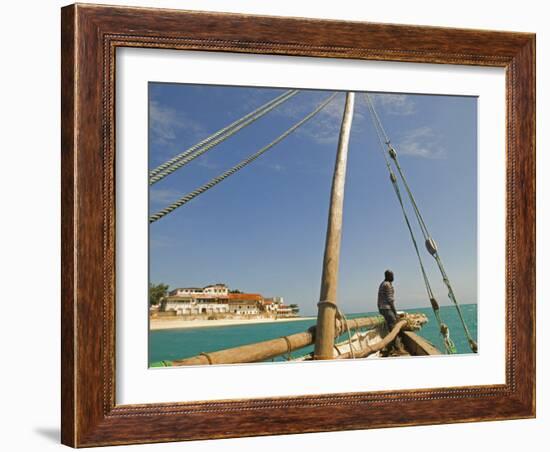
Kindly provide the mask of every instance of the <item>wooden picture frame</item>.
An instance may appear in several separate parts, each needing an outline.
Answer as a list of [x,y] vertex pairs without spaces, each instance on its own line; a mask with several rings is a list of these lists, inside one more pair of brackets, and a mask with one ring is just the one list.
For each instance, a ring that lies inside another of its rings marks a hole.
[[[76,4],[62,8],[62,413],[62,443],[75,447],[188,440],[492,420],[535,417],[535,34],[520,33],[210,13]],[[119,46],[390,61],[504,67],[506,76],[506,383],[501,385],[317,395],[311,396],[134,405],[115,404],[115,133],[115,51]]]

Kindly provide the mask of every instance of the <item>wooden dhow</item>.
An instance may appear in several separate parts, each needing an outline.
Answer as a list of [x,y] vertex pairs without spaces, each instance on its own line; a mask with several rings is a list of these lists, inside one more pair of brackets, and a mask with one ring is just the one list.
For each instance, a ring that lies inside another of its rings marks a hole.
[[[347,319],[340,309],[337,302],[339,263],[348,150],[355,104],[355,93],[347,92],[339,137],[332,182],[319,298],[316,324],[304,332],[246,345],[197,355],[192,357],[158,363],[154,366],[180,366],[264,362],[283,356],[296,361],[339,359],[357,359],[397,355],[438,355],[442,353],[431,343],[415,333],[429,320],[424,314],[401,313],[393,329],[388,332],[382,316]],[[439,310],[439,305],[434,295],[406,209],[400,187],[401,182],[423,235],[427,251],[436,262],[449,296],[456,309],[472,352],[477,353],[477,344],[469,332],[448,276],[443,265],[436,243],[431,236],[398,159],[397,153],[383,127],[370,94],[364,93],[379,141],[391,182],[405,220],[418,261],[430,304],[439,327],[446,353],[456,353],[448,327],[442,320]],[[150,185],[156,182],[210,149],[242,128],[297,94],[298,90],[289,90],[246,116],[224,128],[152,171],[150,175]],[[337,93],[333,93],[307,115],[282,134],[246,159],[207,183],[177,200],[165,208],[150,216],[150,223],[154,223],[250,164],[320,112],[334,99]],[[292,359],[291,353],[313,345],[314,351]]]

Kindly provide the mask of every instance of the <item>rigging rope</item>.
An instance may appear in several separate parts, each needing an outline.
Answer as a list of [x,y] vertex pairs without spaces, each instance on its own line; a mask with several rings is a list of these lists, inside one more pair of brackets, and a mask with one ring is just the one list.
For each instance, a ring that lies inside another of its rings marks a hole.
[[258,151],[225,172],[219,176],[215,177],[205,184],[177,200],[165,208],[150,216],[149,223],[157,221],[174,210],[190,201],[232,175],[252,162],[281,141],[297,129],[316,115],[332,101],[338,93],[335,93],[331,95],[301,120],[293,125],[286,131],[271,142],[263,147]]
[[152,185],[198,157],[230,137],[246,126],[254,122],[294,96],[300,92],[297,90],[289,90],[239,119],[209,136],[193,146],[150,171],[149,178],[149,184]]
[[[335,328],[338,332],[337,318],[338,320],[338,316],[344,324],[348,334],[348,343],[350,348],[350,352],[352,359],[355,359],[355,351],[353,347],[352,335],[351,334],[348,323],[347,318],[337,305],[335,304],[337,316],[336,314],[335,319]],[[357,334],[357,329],[356,332]]]
[[392,169],[389,161],[384,151],[384,144],[380,132],[374,123],[374,119],[375,111],[372,107],[368,94],[366,94],[367,98],[369,101],[368,105],[373,118],[373,122],[381,147],[380,149],[390,176],[390,180],[399,203],[416,253],[427,292],[430,300],[435,298],[420,254],[416,239],[405,208],[395,174]]
[[[378,136],[381,142],[383,141],[387,148],[388,154],[396,167],[406,191],[424,238],[426,247],[428,251],[436,261],[444,282],[448,290],[448,296],[455,306],[470,347],[473,352],[477,353],[477,344],[471,335],[464,319],[462,311],[454,293],[453,289],[437,249],[437,245],[430,235],[428,229],[419,209],[400,164],[395,150],[392,146],[390,140],[383,127],[370,96],[366,93],[365,95]],[[447,348],[447,342],[452,343],[450,339],[448,327],[444,324],[440,322],[440,331],[444,338]],[[392,184],[396,177],[392,170],[384,151],[384,156],[386,164],[392,175]],[[437,311],[440,311],[435,298],[431,298],[430,302],[439,321],[439,312],[435,312],[434,301],[437,306]],[[412,230],[409,228],[412,236]]]

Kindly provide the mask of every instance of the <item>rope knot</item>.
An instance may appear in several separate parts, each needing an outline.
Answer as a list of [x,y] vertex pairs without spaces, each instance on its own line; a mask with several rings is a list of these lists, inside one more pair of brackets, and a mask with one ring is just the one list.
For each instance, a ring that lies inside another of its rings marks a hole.
[[209,364],[209,365],[213,365],[214,363],[212,358],[209,354],[205,352],[201,352],[200,355],[205,357],[207,360]]
[[333,307],[334,309],[338,310],[338,307],[336,303],[330,300],[322,300],[317,303],[317,305],[318,307],[327,306]]

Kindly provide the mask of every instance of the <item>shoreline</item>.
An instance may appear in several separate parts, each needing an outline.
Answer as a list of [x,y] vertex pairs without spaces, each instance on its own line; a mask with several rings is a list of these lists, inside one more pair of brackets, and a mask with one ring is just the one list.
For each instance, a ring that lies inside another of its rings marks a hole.
[[168,320],[150,319],[149,324],[149,331],[154,331],[172,329],[183,329],[198,328],[222,326],[245,325],[250,324],[273,323],[278,323],[309,320],[316,319],[316,317],[298,317],[294,318],[273,319],[271,318],[249,319],[231,319],[209,320],[184,320],[180,319],[172,320]]

